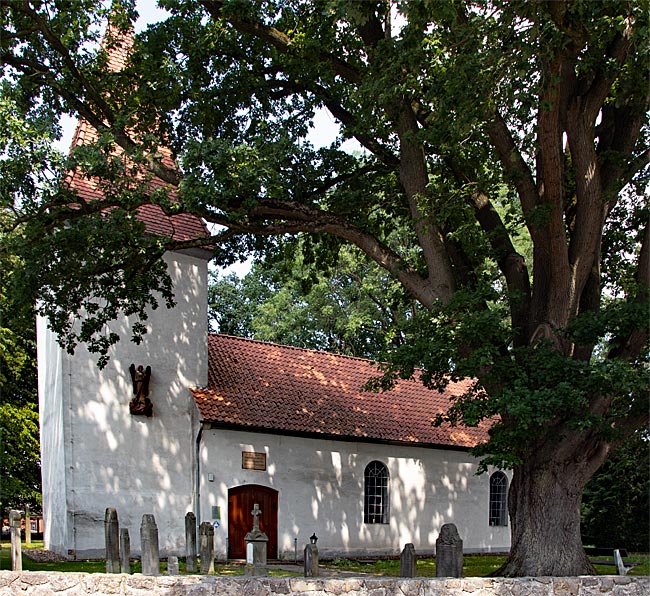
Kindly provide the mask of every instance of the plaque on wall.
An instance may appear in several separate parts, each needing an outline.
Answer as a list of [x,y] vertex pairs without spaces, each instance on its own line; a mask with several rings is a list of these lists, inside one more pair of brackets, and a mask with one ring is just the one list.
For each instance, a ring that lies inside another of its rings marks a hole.
[[256,452],[242,452],[242,469],[251,470],[266,471],[266,453]]

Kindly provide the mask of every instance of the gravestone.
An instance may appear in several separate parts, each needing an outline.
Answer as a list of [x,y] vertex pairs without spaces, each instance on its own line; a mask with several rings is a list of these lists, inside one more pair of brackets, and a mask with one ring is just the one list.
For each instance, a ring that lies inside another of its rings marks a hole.
[[199,533],[200,574],[214,574],[214,528],[211,523],[206,521],[200,524]]
[[11,540],[11,567],[13,571],[22,571],[21,533],[21,512],[17,510],[10,510],[9,516],[9,520]]
[[179,564],[178,557],[169,555],[167,563],[167,571],[168,575],[173,576],[179,575]]
[[121,528],[120,531],[120,565],[122,573],[131,574],[130,557],[130,537],[128,528]]
[[317,545],[317,541],[318,539],[315,533],[310,538],[310,544],[305,545],[304,554],[304,577],[319,577],[319,553]]
[[462,577],[463,555],[463,542],[459,535],[457,528],[453,523],[443,524],[436,542],[436,577],[451,577],[458,578]]
[[154,516],[151,514],[144,514],[142,520],[140,531],[141,547],[142,574],[146,575],[155,576],[160,575],[160,562],[159,549],[158,530]]
[[196,517],[193,512],[188,512],[185,517],[185,529],[186,551],[186,570],[190,573],[196,573],[197,569],[197,542]]
[[251,513],[254,518],[253,529],[245,535],[246,547],[246,560],[245,575],[250,576],[263,576],[267,575],[267,549],[268,537],[259,529],[259,517],[262,513],[259,508],[259,504],[255,503]]
[[400,555],[400,576],[403,577],[412,578],[416,576],[417,559],[415,549],[413,543],[407,543]]
[[105,509],[105,519],[104,523],[105,535],[105,555],[106,573],[120,573],[119,533],[119,523],[116,509],[110,507]]

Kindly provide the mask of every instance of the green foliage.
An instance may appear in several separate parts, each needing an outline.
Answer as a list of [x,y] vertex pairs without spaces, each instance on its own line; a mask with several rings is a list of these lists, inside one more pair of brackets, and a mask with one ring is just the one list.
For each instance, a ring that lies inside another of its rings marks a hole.
[[0,252],[0,362],[0,478],[0,513],[9,508],[22,509],[27,504],[35,511],[40,511],[41,495],[39,432],[37,401],[35,316],[33,305],[14,301],[9,291],[16,275],[18,260],[14,257]]
[[650,517],[650,444],[647,431],[638,432],[614,452],[586,486],[582,502],[582,530],[584,543],[604,548],[619,547],[637,551],[646,551],[650,542],[649,528],[646,522]]
[[29,505],[32,511],[39,511],[41,504],[41,489],[38,415],[35,404],[30,403],[19,405],[3,402],[0,406],[0,472],[2,476],[2,482],[0,486],[0,500],[2,511],[12,508],[23,509],[25,505]]
[[219,332],[314,349],[318,349],[362,357],[376,358],[404,341],[400,329],[415,307],[406,300],[399,287],[375,266],[369,265],[357,251],[348,248],[340,250],[336,263],[322,272],[308,246],[301,246],[302,250],[295,259],[289,253],[263,262],[254,261],[252,270],[241,279],[234,275],[212,279],[209,290],[210,317],[215,321]]

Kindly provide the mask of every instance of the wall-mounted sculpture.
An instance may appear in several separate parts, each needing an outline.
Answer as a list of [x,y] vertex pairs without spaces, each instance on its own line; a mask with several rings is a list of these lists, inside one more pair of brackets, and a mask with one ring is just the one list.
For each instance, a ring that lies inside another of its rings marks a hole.
[[136,415],[144,415],[148,417],[152,416],[153,412],[153,405],[149,397],[149,386],[151,375],[151,367],[147,365],[146,369],[141,365],[136,368],[135,364],[131,364],[129,370],[132,380],[134,396],[129,403],[129,409],[131,414]]

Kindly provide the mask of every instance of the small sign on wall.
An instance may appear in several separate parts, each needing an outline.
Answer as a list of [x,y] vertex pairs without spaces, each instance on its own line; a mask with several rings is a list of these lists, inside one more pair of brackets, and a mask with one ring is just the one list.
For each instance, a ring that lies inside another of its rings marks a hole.
[[256,452],[242,452],[242,469],[251,470],[266,471],[266,453]]

